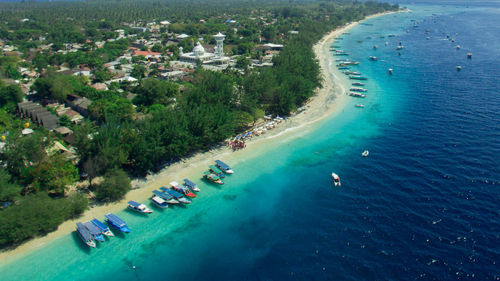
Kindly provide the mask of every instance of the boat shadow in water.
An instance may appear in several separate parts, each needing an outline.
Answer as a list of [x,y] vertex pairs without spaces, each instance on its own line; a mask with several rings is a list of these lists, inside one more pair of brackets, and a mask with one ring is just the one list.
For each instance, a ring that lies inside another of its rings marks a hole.
[[200,179],[205,183],[211,187],[218,189],[222,189],[222,188],[224,185],[214,183],[211,181],[204,178]]
[[73,231],[71,234],[71,236],[75,243],[81,251],[89,255],[90,255],[91,252],[91,248],[83,242],[78,233],[76,232],[78,231]]

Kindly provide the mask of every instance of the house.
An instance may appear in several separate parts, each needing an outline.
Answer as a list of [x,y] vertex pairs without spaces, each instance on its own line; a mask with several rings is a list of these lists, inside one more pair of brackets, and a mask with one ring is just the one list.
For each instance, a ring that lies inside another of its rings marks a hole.
[[92,101],[84,97],[80,97],[76,95],[70,94],[69,94],[66,99],[66,105],[70,107],[74,110],[82,115],[82,116],[87,117],[89,116],[88,109],[88,108],[92,102]]
[[51,130],[55,129],[58,125],[58,117],[49,112],[47,109],[38,104],[31,102],[23,102],[17,104],[18,111],[21,118],[30,118],[31,120],[39,125]]

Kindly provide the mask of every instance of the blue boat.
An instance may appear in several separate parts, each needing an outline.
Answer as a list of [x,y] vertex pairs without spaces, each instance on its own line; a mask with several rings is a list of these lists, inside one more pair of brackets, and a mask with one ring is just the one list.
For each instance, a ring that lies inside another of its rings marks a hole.
[[121,219],[115,215],[111,213],[107,214],[105,216],[109,225],[113,227],[122,232],[129,233],[130,231],[130,230],[125,222]]
[[92,235],[86,227],[80,222],[79,222],[76,224],[77,228],[77,232],[78,232],[80,237],[84,243],[91,247],[95,248],[96,246],[94,239]]
[[153,203],[155,205],[160,208],[168,208],[168,203],[162,198],[158,196],[154,195],[151,199],[151,200]]
[[102,242],[106,241],[105,240],[103,235],[100,229],[97,228],[94,224],[89,221],[85,222],[83,224],[89,231],[95,240]]
[[234,172],[231,168],[230,166],[223,162],[219,160],[215,160],[215,162],[218,168],[219,168],[226,173],[231,174],[235,173]]
[[178,201],[171,195],[164,192],[159,191],[154,189],[153,194],[163,199],[169,204],[179,204],[179,201]]
[[177,200],[182,203],[189,204],[192,202],[188,199],[184,197],[184,195],[176,191],[165,187],[161,187],[160,189],[164,192],[172,196]]
[[195,183],[191,181],[188,179],[184,179],[184,185],[194,191],[199,192],[200,190]]
[[109,227],[102,222],[97,219],[94,218],[91,222],[93,224],[101,231],[101,233],[107,236],[114,236],[114,235],[109,228]]
[[209,168],[209,170],[210,172],[215,174],[221,178],[224,178],[225,176],[224,172],[220,169],[214,165],[210,165]]

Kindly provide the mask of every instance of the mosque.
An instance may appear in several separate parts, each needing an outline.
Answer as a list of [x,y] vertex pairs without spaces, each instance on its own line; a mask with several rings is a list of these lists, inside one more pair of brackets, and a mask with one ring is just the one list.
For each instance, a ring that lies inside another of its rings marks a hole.
[[194,63],[200,62],[203,64],[224,64],[229,61],[229,57],[224,56],[223,49],[223,42],[225,38],[225,35],[219,32],[218,34],[214,35],[214,38],[217,42],[213,53],[206,52],[206,51],[199,41],[192,51],[188,53],[183,53],[182,47],[180,47],[180,51],[179,58],[182,61]]

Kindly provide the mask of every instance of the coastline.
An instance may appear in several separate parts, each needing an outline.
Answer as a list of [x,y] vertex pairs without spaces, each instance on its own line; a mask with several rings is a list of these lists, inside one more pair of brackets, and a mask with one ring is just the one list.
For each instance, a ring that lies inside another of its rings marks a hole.
[[174,180],[179,181],[186,177],[198,180],[199,176],[214,159],[221,159],[233,166],[250,158],[256,157],[273,147],[279,145],[288,139],[296,138],[314,129],[324,118],[335,116],[347,103],[349,99],[343,94],[349,85],[347,79],[340,75],[340,71],[335,68],[335,60],[329,49],[332,41],[338,36],[356,26],[364,20],[395,12],[387,12],[369,16],[362,20],[334,30],[327,34],[312,47],[320,65],[323,82],[322,88],[316,90],[315,94],[303,108],[296,114],[290,117],[276,128],[259,137],[254,137],[246,143],[249,148],[233,152],[230,148],[224,147],[205,152],[201,152],[168,167],[155,174],[148,176],[143,180],[134,180],[131,185],[136,188],[127,193],[124,199],[108,204],[95,207],[84,212],[78,219],[65,221],[54,231],[44,236],[34,238],[13,249],[0,252],[0,263],[4,263],[21,257],[41,247],[62,236],[69,234],[74,231],[76,221],[89,220],[95,217],[102,218],[106,213],[120,211],[126,208],[126,202],[130,200],[145,201],[150,197],[153,190]]

